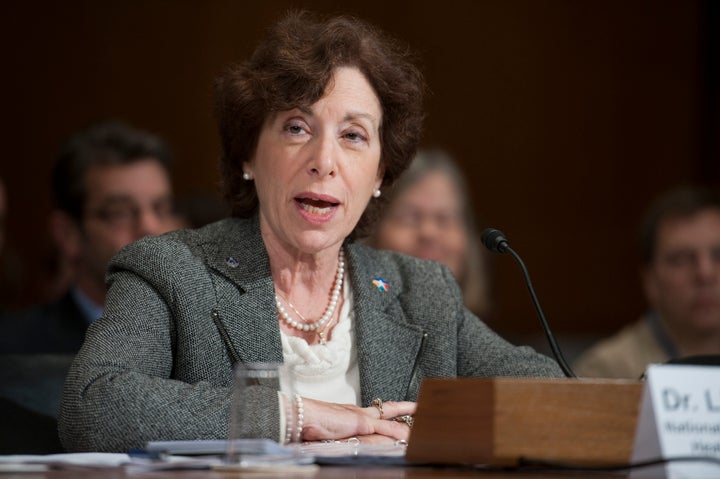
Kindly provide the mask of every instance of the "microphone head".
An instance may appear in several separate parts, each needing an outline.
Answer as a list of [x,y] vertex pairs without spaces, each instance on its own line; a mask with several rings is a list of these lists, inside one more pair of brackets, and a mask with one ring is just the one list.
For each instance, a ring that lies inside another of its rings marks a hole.
[[493,228],[489,228],[482,231],[481,240],[482,244],[490,251],[498,253],[505,253],[509,246],[508,241],[502,232]]

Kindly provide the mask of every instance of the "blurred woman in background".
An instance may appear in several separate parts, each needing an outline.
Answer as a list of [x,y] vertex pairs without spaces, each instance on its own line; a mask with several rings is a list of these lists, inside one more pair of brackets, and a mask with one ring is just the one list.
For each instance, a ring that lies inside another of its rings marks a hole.
[[461,172],[449,154],[441,149],[428,149],[419,151],[409,168],[400,178],[390,193],[390,202],[369,243],[379,249],[386,249],[421,258],[439,261],[450,269],[461,287],[466,307],[482,318],[491,310],[489,271],[489,257],[480,246],[473,213],[469,202],[466,184]]

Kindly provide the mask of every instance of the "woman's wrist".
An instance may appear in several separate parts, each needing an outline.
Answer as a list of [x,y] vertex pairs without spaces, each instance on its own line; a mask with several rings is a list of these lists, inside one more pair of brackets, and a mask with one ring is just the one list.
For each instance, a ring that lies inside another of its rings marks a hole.
[[302,442],[302,433],[304,422],[304,406],[302,397],[298,393],[294,394],[295,420],[294,442]]
[[284,444],[288,444],[294,442],[301,442],[303,437],[304,417],[304,405],[303,398],[298,394],[289,395],[284,393],[279,393],[281,412],[280,410],[281,436]]
[[292,420],[293,416],[293,406],[294,408],[292,397],[290,397],[285,393],[278,391],[280,419],[280,439],[283,444],[289,444],[292,440],[294,421]]

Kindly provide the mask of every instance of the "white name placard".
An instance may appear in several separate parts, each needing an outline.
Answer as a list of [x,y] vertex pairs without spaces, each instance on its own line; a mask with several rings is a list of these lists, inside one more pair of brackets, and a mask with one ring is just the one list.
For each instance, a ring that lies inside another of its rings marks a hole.
[[[681,365],[653,365],[648,368],[634,445],[633,462],[659,458],[696,457],[713,457],[720,461],[720,367]],[[684,478],[720,478],[720,462],[699,461],[672,461],[661,466],[632,470],[631,478],[646,477],[675,479]]]

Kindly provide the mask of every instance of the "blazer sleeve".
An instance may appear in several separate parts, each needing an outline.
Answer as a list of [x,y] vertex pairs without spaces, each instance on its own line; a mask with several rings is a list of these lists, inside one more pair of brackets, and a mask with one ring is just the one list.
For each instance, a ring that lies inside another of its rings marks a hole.
[[[112,261],[109,277],[109,288],[103,317],[91,325],[84,344],[74,362],[66,380],[59,422],[59,433],[63,445],[67,451],[108,451],[125,452],[132,448],[142,447],[151,440],[227,439],[232,395],[232,370],[227,358],[213,351],[223,351],[215,330],[202,326],[200,311],[209,309],[213,299],[210,275],[182,245],[161,244],[154,240],[132,245]],[[277,390],[270,387],[252,386],[246,398],[254,418],[249,435],[280,440],[280,427]]]
[[[481,320],[466,308],[461,306],[458,313],[458,331],[457,335],[458,347],[458,376],[480,376],[485,377],[502,376],[525,377],[565,377],[556,361],[535,351],[531,347],[513,345],[492,330]],[[455,284],[448,269],[443,268],[445,279],[449,284]]]

